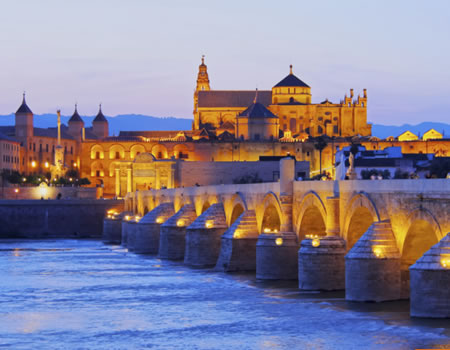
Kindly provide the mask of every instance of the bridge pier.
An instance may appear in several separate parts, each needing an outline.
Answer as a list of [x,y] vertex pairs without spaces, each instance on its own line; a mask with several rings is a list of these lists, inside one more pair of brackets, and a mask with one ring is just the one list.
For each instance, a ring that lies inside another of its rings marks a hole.
[[372,224],[369,228],[356,243],[345,257],[346,261],[346,299],[353,301],[372,301],[379,302],[400,299],[401,282],[400,261],[400,256],[391,227],[390,221],[380,221]]
[[326,222],[327,232],[327,237],[313,237],[303,240],[298,254],[299,274],[299,289],[306,290],[341,290],[345,289],[345,264],[346,244],[345,240],[339,237],[340,226],[339,215],[339,196],[328,197],[326,201],[327,218]]
[[139,216],[135,215],[127,223],[127,245],[128,251],[132,252],[133,251],[135,250],[135,245],[137,228],[137,224],[140,218]]
[[114,212],[110,213],[108,211],[108,217],[105,218],[103,224],[102,241],[106,244],[121,244],[122,228],[122,220],[125,215],[130,215],[130,212],[122,212],[118,214]]
[[144,216],[138,223],[135,237],[134,252],[142,254],[158,254],[160,235],[160,226],[170,217],[174,215],[173,203],[162,203]]
[[416,317],[450,318],[450,232],[428,251],[410,267],[410,315]]
[[215,266],[220,252],[221,237],[227,228],[225,215],[223,205],[222,203],[217,203],[212,205],[191,224],[186,230],[186,243],[184,261],[185,264],[190,266],[199,268]]
[[284,232],[279,234],[263,234],[259,235],[256,246],[256,278],[266,280],[296,280],[298,277],[298,259],[297,261],[298,243],[297,236],[291,232]]
[[223,271],[227,272],[236,271],[256,271],[256,246],[258,234],[256,218],[254,210],[248,210],[243,212],[223,235],[221,238],[221,245],[219,257],[215,269],[217,271]]
[[184,259],[185,250],[186,228],[194,222],[196,218],[195,206],[192,204],[186,204],[174,215],[167,220],[160,228],[159,257],[163,259],[178,260]]
[[123,247],[127,247],[128,245],[128,236],[129,228],[134,221],[134,217],[131,213],[131,215],[124,215],[121,225],[121,244]]

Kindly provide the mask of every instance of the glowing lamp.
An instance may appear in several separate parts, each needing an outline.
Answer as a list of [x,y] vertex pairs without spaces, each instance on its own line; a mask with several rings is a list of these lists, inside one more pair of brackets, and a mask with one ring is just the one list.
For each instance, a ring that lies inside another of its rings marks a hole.
[[270,233],[271,230],[268,228],[264,228],[263,232],[266,233]]
[[32,161],[31,164],[31,165],[34,169],[36,166],[36,161]]
[[212,228],[213,226],[213,221],[211,220],[209,220],[205,222],[205,227],[208,228]]
[[312,245],[313,247],[317,247],[320,246],[320,239],[316,238],[315,237],[312,241]]
[[17,188],[13,190],[15,191],[13,192],[18,193],[19,191],[19,189]]
[[181,219],[177,221],[177,226],[179,227],[183,227],[184,225],[184,220]]
[[43,184],[39,186],[39,191],[42,198],[47,196],[47,187],[46,183],[43,183]]
[[278,230],[276,229],[275,228],[273,232],[275,233],[278,233]]
[[281,246],[283,243],[283,238],[279,237],[275,240],[276,245]]
[[69,178],[69,181],[72,182],[74,180],[71,178]]
[[140,222],[138,221],[142,218],[139,216],[135,216],[135,221],[138,222]]
[[158,217],[156,220],[156,223],[161,224],[165,221],[164,220],[162,217]]
[[380,247],[376,247],[373,250],[373,254],[374,252],[375,256],[379,258],[380,256],[381,258],[382,251]]
[[26,178],[25,177],[21,179],[23,180],[21,181],[26,182]]
[[44,166],[45,164],[45,168],[48,168],[49,167],[49,163],[47,162],[45,162]]
[[130,220],[130,216],[128,215],[127,215],[124,217],[125,221],[129,221]]
[[77,163],[74,162],[73,165],[73,167],[77,167]]
[[441,265],[443,268],[450,269],[450,258],[441,258]]

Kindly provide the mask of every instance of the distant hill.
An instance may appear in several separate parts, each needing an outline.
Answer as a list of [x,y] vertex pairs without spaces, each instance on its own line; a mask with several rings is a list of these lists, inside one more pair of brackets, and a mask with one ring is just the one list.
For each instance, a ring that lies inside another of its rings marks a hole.
[[[163,130],[192,130],[192,120],[172,117],[156,117],[132,114],[130,115],[119,115],[112,117],[107,117],[109,124],[109,129],[110,135],[118,135],[120,131]],[[34,126],[43,128],[55,127],[57,118],[55,114],[34,115]],[[14,114],[0,116],[0,126],[10,125],[14,125]],[[95,116],[82,116],[86,127],[90,127]],[[70,116],[62,116],[61,119],[62,123],[67,125]]]
[[417,135],[423,135],[427,131],[433,128],[437,131],[444,134],[444,137],[450,138],[450,124],[441,123],[435,122],[425,122],[415,125],[406,124],[399,126],[373,124],[372,129],[372,135],[381,138],[386,138],[390,136],[396,137],[404,132],[408,130]]
[[[107,117],[109,123],[110,135],[118,135],[120,131],[163,130],[191,130],[192,126],[192,120],[172,117],[159,117],[132,114],[128,115],[120,115],[112,117]],[[450,138],[450,124],[431,122],[424,122],[416,125],[405,124],[400,126],[373,124],[372,130],[372,134],[380,138],[385,138],[391,135],[395,137],[408,130],[418,135],[424,135],[422,134],[432,128]],[[56,115],[52,114],[44,114],[42,115],[35,115],[34,120],[35,126],[44,128],[56,126]],[[14,114],[0,116],[0,126],[9,125],[14,125]],[[92,126],[93,117],[83,116],[86,127]],[[71,116],[62,116],[62,122],[66,125]]]

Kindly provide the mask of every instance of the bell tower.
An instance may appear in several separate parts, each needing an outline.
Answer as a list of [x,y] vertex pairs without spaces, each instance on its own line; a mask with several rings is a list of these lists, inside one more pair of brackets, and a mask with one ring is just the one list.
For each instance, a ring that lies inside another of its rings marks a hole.
[[205,56],[203,54],[202,57],[202,62],[199,66],[199,70],[197,80],[197,84],[196,89],[194,93],[194,122],[193,129],[198,131],[200,122],[199,120],[198,101],[198,95],[199,91],[209,91],[210,89],[209,78],[207,70],[207,66],[205,65],[204,60]]

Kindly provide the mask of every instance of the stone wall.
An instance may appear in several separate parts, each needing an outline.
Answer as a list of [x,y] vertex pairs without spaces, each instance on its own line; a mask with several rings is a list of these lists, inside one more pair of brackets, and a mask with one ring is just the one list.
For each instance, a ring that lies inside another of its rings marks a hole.
[[[280,175],[280,171],[279,160],[275,161],[243,162],[180,162],[178,172],[180,186],[189,187],[194,186],[197,184],[204,186],[218,184],[232,184],[234,179],[256,174],[264,182],[277,182]],[[295,173],[296,177],[309,177],[309,162],[305,161],[297,161],[295,165]]]
[[0,199],[6,199],[39,200],[43,197],[45,199],[55,199],[60,193],[62,199],[97,199],[97,193],[100,188],[74,187],[53,187],[53,186],[44,188],[37,186],[31,187],[3,187],[0,191]]
[[123,201],[115,200],[101,200],[83,199],[63,200],[0,200],[0,238],[18,237],[35,238],[58,237],[58,238],[79,237],[87,238],[92,237],[100,238],[102,234],[103,222],[106,212],[110,209],[123,210]]

